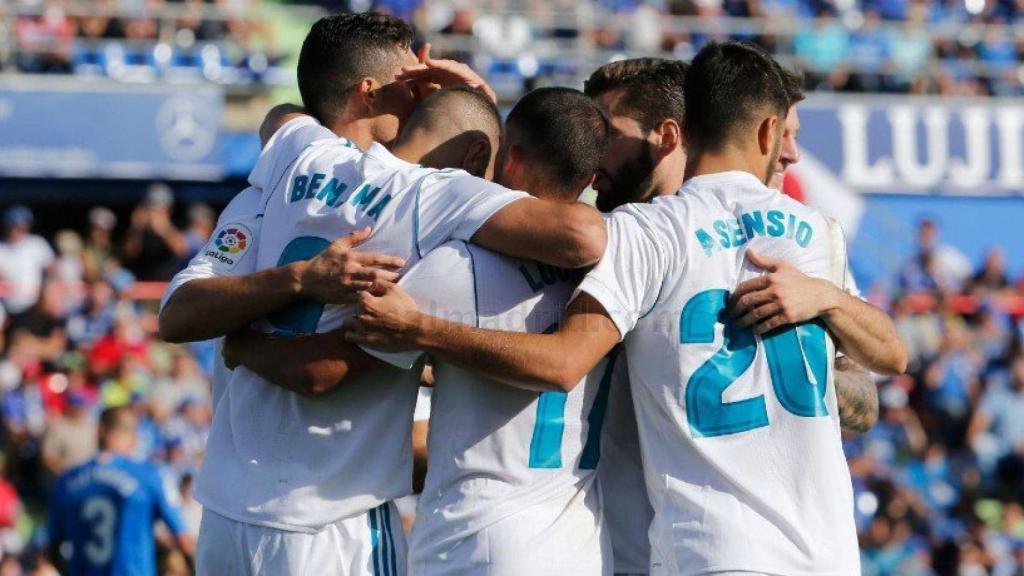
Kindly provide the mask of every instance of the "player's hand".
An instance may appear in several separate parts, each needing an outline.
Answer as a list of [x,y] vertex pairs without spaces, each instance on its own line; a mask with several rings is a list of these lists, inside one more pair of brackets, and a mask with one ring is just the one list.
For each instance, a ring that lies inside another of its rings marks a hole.
[[756,266],[764,269],[767,273],[757,278],[740,283],[730,298],[730,315],[740,327],[752,327],[755,333],[762,334],[784,325],[801,323],[820,316],[835,306],[836,286],[828,281],[809,277],[787,262],[762,256],[748,249],[746,255],[749,262]]
[[404,265],[404,259],[394,256],[370,252],[360,252],[353,249],[370,237],[371,229],[367,227],[336,240],[322,253],[301,265],[300,280],[300,295],[328,304],[341,304],[357,302],[357,294],[371,287],[374,283],[383,281],[392,282],[397,280],[399,276],[398,270]]
[[422,324],[423,317],[414,299],[395,283],[385,281],[376,283],[373,288],[359,294],[360,309],[358,314],[345,322],[345,339],[350,342],[385,351],[402,351],[416,348],[416,339]]
[[429,56],[430,45],[426,44],[419,54],[420,63],[416,65],[403,67],[401,72],[397,75],[396,80],[409,83],[417,94],[423,95],[435,89],[459,85],[466,85],[481,90],[497,104],[497,96],[485,80],[467,65],[458,61],[445,59],[434,59]]

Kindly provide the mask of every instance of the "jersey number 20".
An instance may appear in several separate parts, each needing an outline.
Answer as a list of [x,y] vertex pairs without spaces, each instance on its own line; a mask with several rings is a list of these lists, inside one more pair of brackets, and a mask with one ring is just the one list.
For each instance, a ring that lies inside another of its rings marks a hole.
[[[757,351],[757,341],[751,329],[739,327],[725,316],[729,294],[727,290],[716,289],[698,293],[686,303],[679,318],[679,344],[714,343],[716,325],[723,324],[724,343],[721,348],[692,374],[685,389],[686,412],[691,431],[695,437],[709,437],[744,432],[769,425],[764,395],[727,403],[721,396],[753,364]],[[818,324],[809,323],[770,332],[763,339],[773,389],[778,400],[787,411],[801,417],[815,417],[828,415],[825,397],[827,387],[828,359],[824,327]]]

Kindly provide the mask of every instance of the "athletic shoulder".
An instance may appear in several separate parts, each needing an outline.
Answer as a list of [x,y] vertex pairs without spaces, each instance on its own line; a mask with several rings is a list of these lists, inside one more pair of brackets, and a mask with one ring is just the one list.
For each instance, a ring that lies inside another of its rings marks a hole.
[[232,199],[222,211],[218,219],[217,224],[218,228],[235,220],[254,218],[260,213],[260,201],[262,194],[261,190],[253,186],[249,186],[237,194]]

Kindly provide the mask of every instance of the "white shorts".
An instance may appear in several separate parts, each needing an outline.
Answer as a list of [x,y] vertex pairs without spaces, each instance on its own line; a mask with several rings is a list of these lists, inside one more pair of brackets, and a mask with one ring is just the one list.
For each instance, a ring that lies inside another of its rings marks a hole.
[[198,540],[196,563],[198,576],[252,575],[285,576],[404,576],[406,572],[406,543],[397,509],[389,502],[364,514],[340,520],[313,534],[288,531],[234,521],[206,509],[203,513]]
[[541,503],[523,507],[519,513],[473,530],[464,530],[457,522],[451,528],[431,522],[444,522],[443,514],[424,517],[422,508],[412,531],[409,576],[612,576],[611,544],[603,525],[599,491],[595,482],[591,489],[579,490],[570,502]]

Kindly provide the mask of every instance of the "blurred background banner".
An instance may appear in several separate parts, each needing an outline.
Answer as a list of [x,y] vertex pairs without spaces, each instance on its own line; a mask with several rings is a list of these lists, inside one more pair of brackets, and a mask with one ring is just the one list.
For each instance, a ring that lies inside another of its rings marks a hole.
[[1018,100],[905,97],[824,96],[819,94],[801,105],[801,145],[839,177],[844,184],[861,193],[996,195],[1020,195],[1024,190],[1024,105]]
[[1024,245],[1018,241],[1018,225],[1024,218],[1024,105],[1019,100],[944,98],[913,96],[811,94],[800,108],[801,161],[787,172],[785,192],[817,208],[841,223],[851,244],[850,263],[856,277],[865,287],[897,277],[903,264],[913,255],[918,222],[927,218],[941,225],[944,238],[957,246],[971,262],[979,262],[993,246],[1003,247],[1010,263],[1024,262]]
[[166,85],[138,86],[55,82],[51,80],[7,82],[0,84],[0,176],[28,177],[116,178],[220,181],[225,173],[221,136],[224,96],[221,88],[209,85],[184,86]]

